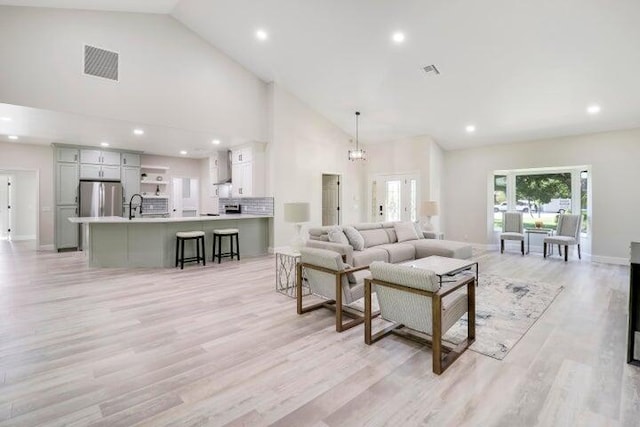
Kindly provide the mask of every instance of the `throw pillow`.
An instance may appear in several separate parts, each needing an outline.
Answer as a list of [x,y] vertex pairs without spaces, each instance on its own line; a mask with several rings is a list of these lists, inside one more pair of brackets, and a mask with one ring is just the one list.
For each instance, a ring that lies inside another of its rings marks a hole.
[[417,220],[415,223],[414,221],[414,227],[419,239],[423,239],[425,238],[422,226],[421,225]]
[[338,243],[348,245],[349,241],[344,233],[341,228],[337,227],[336,227],[328,231],[328,238],[329,242]]
[[[347,273],[347,277],[349,285],[350,284],[357,284],[357,280],[354,274],[355,273]],[[351,269],[352,267],[350,264],[344,263],[344,266],[345,270]]]
[[397,236],[398,242],[410,241],[411,240],[416,240],[419,238],[413,223],[411,222],[398,222],[394,224],[394,228]]
[[354,250],[360,251],[364,250],[364,244],[365,244],[363,236],[352,226],[343,226],[343,231],[346,236],[348,240],[350,245],[354,248]]

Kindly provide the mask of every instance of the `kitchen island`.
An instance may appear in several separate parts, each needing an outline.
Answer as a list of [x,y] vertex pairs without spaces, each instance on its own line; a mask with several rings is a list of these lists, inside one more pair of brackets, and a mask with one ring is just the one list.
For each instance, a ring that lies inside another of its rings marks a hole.
[[[239,229],[240,257],[267,255],[272,217],[246,214],[223,214],[219,216],[152,218],[136,218],[130,219],[119,217],[79,217],[69,218],[70,222],[81,224],[83,228],[84,243],[83,247],[86,253],[90,267],[175,267],[176,231],[204,231],[207,262],[212,258],[212,233],[214,229],[233,228]],[[185,256],[195,256],[195,246],[187,243],[185,247]],[[223,245],[223,252],[228,252],[228,243],[225,238]]]

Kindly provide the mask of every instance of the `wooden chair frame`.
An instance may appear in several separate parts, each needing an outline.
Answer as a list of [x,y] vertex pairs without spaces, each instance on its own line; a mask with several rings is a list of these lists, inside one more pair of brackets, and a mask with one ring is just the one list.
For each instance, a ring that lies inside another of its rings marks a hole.
[[[472,276],[458,281],[444,284],[437,292],[418,289],[374,279],[365,279],[365,343],[370,345],[392,332],[428,345],[432,348],[433,356],[433,372],[440,376],[475,340],[475,286],[476,278]],[[432,322],[433,336],[426,338],[419,337],[406,333],[397,333],[405,326],[399,323],[390,326],[372,335],[371,291],[372,285],[383,286],[432,298]],[[468,308],[468,319],[467,338],[455,347],[445,346],[442,341],[442,298],[450,294],[463,286],[467,286]],[[448,354],[442,358],[443,351]]]
[[[348,307],[343,307],[342,300],[342,279],[346,274],[368,269],[369,267],[365,266],[347,269],[342,271],[338,271],[306,263],[298,262],[296,266],[297,272],[296,286],[297,302],[297,313],[300,315],[323,307],[335,311],[336,315],[336,331],[340,332],[344,331],[364,322],[364,317],[354,311],[347,311]],[[303,268],[308,269],[312,269],[331,274],[335,276],[336,296],[336,300],[329,300],[303,307],[302,302],[302,274]],[[354,319],[349,322],[343,324],[343,314]]]

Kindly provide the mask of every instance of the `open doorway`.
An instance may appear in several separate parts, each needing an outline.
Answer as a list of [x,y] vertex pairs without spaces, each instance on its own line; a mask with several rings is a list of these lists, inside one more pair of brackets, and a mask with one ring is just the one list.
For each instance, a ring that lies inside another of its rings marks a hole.
[[340,195],[340,183],[341,179],[340,175],[334,174],[322,174],[322,226],[338,225],[341,224]]

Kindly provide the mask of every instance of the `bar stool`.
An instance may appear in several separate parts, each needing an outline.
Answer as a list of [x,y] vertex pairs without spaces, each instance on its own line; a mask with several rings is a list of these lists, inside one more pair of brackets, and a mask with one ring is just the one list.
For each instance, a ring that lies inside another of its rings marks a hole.
[[[177,267],[180,261],[180,268],[183,269],[185,262],[196,262],[198,263],[203,262],[203,266],[206,265],[205,248],[205,231],[189,231],[187,232],[177,232],[176,235],[177,240],[176,243],[176,247],[175,266]],[[184,251],[184,242],[188,240],[196,240],[196,256],[185,258]]]
[[[237,256],[237,260],[240,260],[239,247],[239,229],[219,229],[213,231],[213,251],[212,262],[215,262],[215,258],[218,257],[218,263],[221,263],[221,258],[226,257],[231,257],[232,261],[234,256]],[[230,252],[222,253],[222,238],[227,236],[229,237],[230,248]],[[234,236],[235,238],[236,245],[236,249],[234,252]],[[216,254],[216,241],[218,245],[218,249]]]

